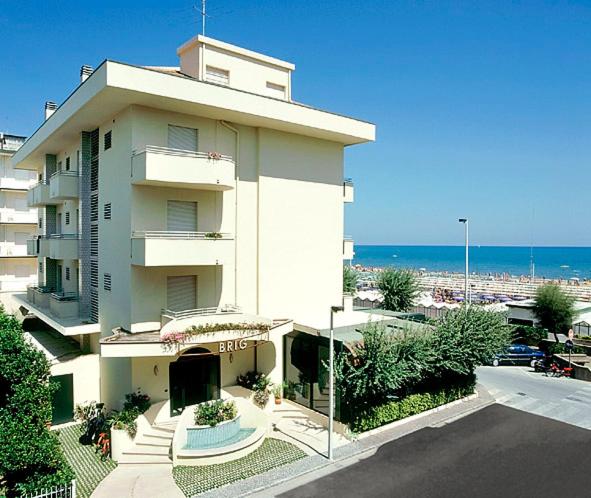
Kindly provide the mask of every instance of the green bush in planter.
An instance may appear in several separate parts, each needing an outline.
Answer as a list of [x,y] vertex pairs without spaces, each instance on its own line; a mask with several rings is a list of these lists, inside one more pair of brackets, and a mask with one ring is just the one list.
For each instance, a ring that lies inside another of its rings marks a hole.
[[196,425],[208,425],[213,427],[222,422],[231,420],[237,417],[237,408],[234,401],[224,401],[220,399],[199,404],[194,408],[194,421]]

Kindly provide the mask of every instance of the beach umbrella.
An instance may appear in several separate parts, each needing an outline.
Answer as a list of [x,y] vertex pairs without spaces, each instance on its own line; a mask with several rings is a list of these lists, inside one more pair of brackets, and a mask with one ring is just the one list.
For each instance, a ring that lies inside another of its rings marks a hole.
[[464,301],[464,298],[460,296],[456,296],[455,295],[454,300],[460,302]]
[[514,300],[518,301],[522,301],[527,299],[528,298],[524,296],[520,296],[520,295],[518,296],[514,296]]

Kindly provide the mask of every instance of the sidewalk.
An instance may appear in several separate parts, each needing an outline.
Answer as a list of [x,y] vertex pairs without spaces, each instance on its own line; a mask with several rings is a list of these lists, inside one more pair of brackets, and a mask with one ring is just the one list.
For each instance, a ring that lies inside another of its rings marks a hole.
[[243,496],[252,496],[257,498],[272,497],[346,467],[372,455],[379,446],[426,427],[441,426],[463,417],[494,403],[494,400],[482,386],[477,385],[478,396],[471,399],[445,408],[427,415],[414,417],[404,423],[396,423],[394,427],[380,430],[373,431],[371,435],[361,438],[349,444],[336,448],[334,452],[334,461],[330,462],[323,456],[317,455],[307,457],[292,464],[274,469],[266,473],[199,495],[204,498],[235,498]]

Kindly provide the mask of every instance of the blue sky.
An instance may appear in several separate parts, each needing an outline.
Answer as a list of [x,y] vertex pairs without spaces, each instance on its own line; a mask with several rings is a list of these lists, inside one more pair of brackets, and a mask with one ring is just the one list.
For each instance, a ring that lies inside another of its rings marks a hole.
[[[464,234],[456,218],[469,216],[473,243],[485,245],[591,245],[591,2],[554,2],[338,1],[209,0],[208,35],[294,62],[293,97],[302,102],[374,122],[378,125],[377,143],[347,149],[346,172],[356,183],[356,202],[346,208],[346,231],[362,244],[462,244]],[[0,130],[28,135],[40,124],[45,100],[63,101],[77,83],[81,64],[97,65],[105,58],[146,65],[177,65],[176,47],[196,33],[200,25],[191,0],[103,2],[46,1],[42,2],[3,0],[0,10],[0,44],[2,51]]]

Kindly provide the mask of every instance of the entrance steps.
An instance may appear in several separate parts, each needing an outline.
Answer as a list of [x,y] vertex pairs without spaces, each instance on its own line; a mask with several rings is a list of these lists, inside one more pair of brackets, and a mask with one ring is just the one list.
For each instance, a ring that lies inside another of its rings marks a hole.
[[172,465],[171,452],[171,447],[174,433],[178,420],[170,420],[155,422],[145,428],[138,427],[138,432],[134,440],[133,446],[123,452],[118,465],[142,465],[161,464]]

